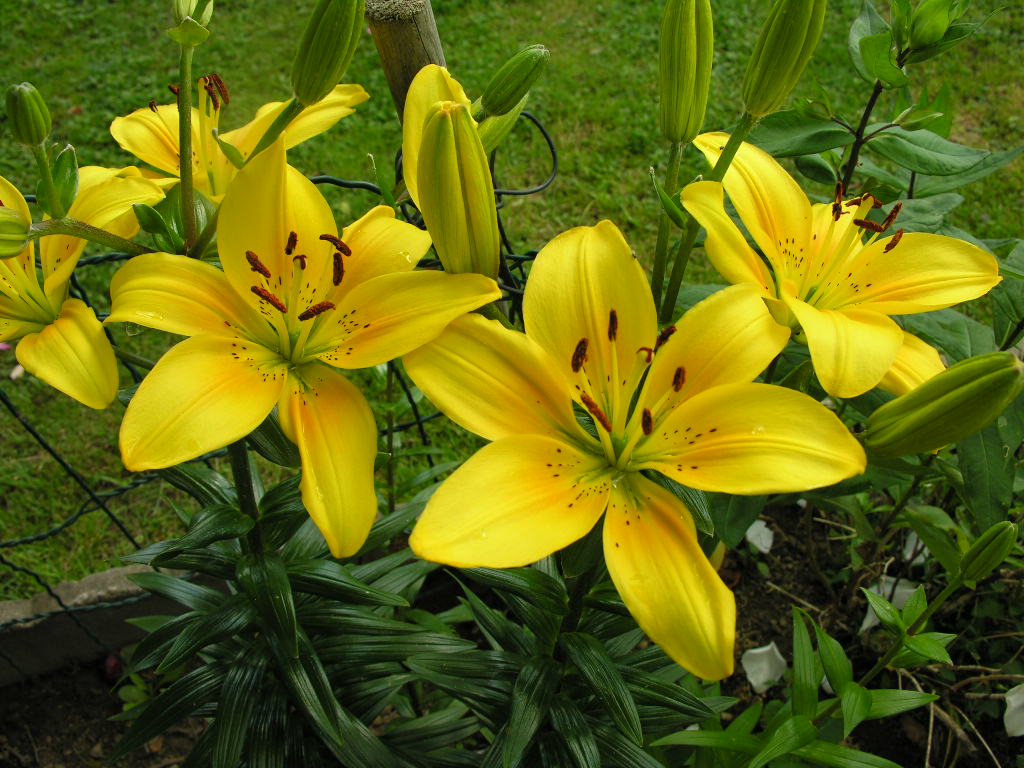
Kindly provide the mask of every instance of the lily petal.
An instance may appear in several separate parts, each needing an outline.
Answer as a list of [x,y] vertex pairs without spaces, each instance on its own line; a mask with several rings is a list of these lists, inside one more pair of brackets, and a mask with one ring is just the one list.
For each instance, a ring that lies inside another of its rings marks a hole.
[[67,299],[57,318],[39,332],[25,336],[16,347],[16,359],[26,370],[52,386],[91,408],[104,409],[112,402],[117,393],[118,375],[114,353],[102,327],[91,308],[78,299]]
[[829,394],[840,397],[851,397],[862,394],[877,385],[892,365],[903,343],[903,330],[892,320],[882,313],[852,308],[838,310],[818,309],[800,300],[784,296],[787,305],[796,317],[805,333],[815,372],[822,386]]
[[[7,180],[0,175],[0,205],[13,209],[23,217],[25,221],[31,223],[32,215],[24,198],[19,190]],[[7,259],[0,260],[0,282],[8,282],[5,273],[15,264],[19,265],[21,269],[26,271],[30,269],[34,272],[35,268],[31,245],[29,243],[18,256]]]
[[[160,105],[154,109],[144,108],[136,110],[127,116],[115,118],[110,127],[111,134],[121,147],[149,165],[173,176],[178,176],[180,171],[179,164],[180,157],[179,148],[178,120],[179,114],[176,105]],[[198,113],[191,124],[196,127],[198,121]],[[193,134],[194,140],[199,139],[194,129]]]
[[863,472],[866,460],[863,449],[834,414],[806,395],[783,387],[753,383],[723,385],[697,394],[680,405],[636,448],[631,469],[655,469],[687,486],[703,490],[746,495],[798,491],[827,486]]
[[[493,280],[476,274],[453,275],[434,271],[418,271],[383,275],[356,286],[343,297],[334,312],[312,332],[306,346],[307,351],[329,365],[345,369],[370,367],[403,355],[433,339],[456,317],[500,298],[500,291]],[[326,348],[321,354],[315,350]]]
[[393,207],[381,205],[372,209],[355,222],[344,228],[340,238],[352,250],[352,256],[344,260],[344,275],[340,287],[343,292],[351,287],[383,274],[412,271],[430,248],[431,241],[428,233],[406,222],[397,220]]
[[695,675],[706,680],[718,680],[732,673],[736,614],[733,594],[723,583],[699,547],[691,515],[682,502],[660,487],[638,475],[632,475],[629,481],[613,489],[603,529],[605,559],[612,578],[625,604],[643,631],[674,660]]
[[858,306],[887,314],[906,314],[944,308],[982,296],[1001,281],[998,263],[993,255],[974,245],[951,237],[925,233],[906,233],[888,253],[884,249],[892,244],[893,238],[879,240],[858,252],[855,260],[848,268],[857,284],[844,283],[841,290],[829,292],[829,303],[835,307]]
[[[775,159],[754,145],[743,141],[723,178],[724,187],[748,231],[780,275],[786,263],[784,255],[788,242],[805,243],[811,240],[811,205],[805,193]],[[706,133],[695,138],[693,143],[713,165],[730,137],[726,133]]]
[[637,364],[643,349],[653,347],[657,326],[651,293],[643,270],[617,227],[609,221],[603,221],[592,227],[578,227],[557,236],[542,249],[530,274],[530,288],[524,296],[525,332],[548,351],[566,377],[574,378],[573,366],[581,340],[586,340],[584,368],[576,375],[589,377],[598,404],[605,414],[625,414],[629,404],[617,402],[623,392],[632,392],[645,366]]
[[904,331],[903,336],[903,343],[892,365],[878,385],[882,390],[898,396],[910,391],[945,369],[936,349],[917,337]]
[[452,77],[446,69],[434,64],[429,64],[419,71],[410,84],[406,98],[403,119],[403,176],[412,201],[418,205],[418,157],[422,140],[424,126],[430,106],[440,101],[454,101],[469,107],[471,103],[460,84]]
[[683,189],[681,198],[684,206],[706,230],[705,250],[709,259],[718,272],[732,284],[750,283],[759,288],[764,296],[772,293],[773,279],[769,270],[757,253],[748,245],[747,240],[724,209],[724,187],[720,182],[702,181],[689,184]]
[[748,284],[731,286],[704,299],[683,315],[675,325],[676,331],[656,353],[648,377],[645,400],[649,404],[665,409],[697,392],[722,384],[748,382],[756,378],[785,346],[790,336],[789,328],[779,325],[773,318],[756,288]]
[[287,367],[276,354],[262,346],[241,338],[204,335],[186,339],[166,353],[142,382],[127,408],[120,430],[122,461],[129,470],[138,471],[172,466],[225,446],[246,436],[262,423],[279,399],[287,378]]
[[530,564],[580,539],[595,525],[605,508],[611,487],[610,474],[604,459],[580,452],[566,443],[542,436],[523,435],[510,437],[485,446],[450,476],[432,496],[411,535],[409,545],[422,558],[461,567],[515,567]]
[[134,257],[116,272],[111,282],[112,310],[106,322],[130,322],[180,335],[191,336],[206,333],[225,335],[235,333],[231,328],[246,328],[249,333],[266,327],[268,344],[276,339],[269,332],[269,326],[235,293],[223,271],[196,259],[164,253],[149,253]]
[[376,517],[377,501],[373,483],[373,472],[377,449],[377,433],[372,412],[362,393],[340,373],[323,365],[315,363],[301,366],[290,379],[291,384],[282,397],[279,410],[283,432],[298,446],[302,463],[301,493],[304,505],[327,542],[334,557],[349,557],[362,547]]
[[436,340],[404,356],[405,369],[416,384],[432,402],[459,425],[489,440],[496,440],[516,434],[571,435],[578,431],[571,407],[572,400],[568,380],[555,374],[556,366],[545,351],[524,334],[504,328],[499,322],[472,313],[455,319]]

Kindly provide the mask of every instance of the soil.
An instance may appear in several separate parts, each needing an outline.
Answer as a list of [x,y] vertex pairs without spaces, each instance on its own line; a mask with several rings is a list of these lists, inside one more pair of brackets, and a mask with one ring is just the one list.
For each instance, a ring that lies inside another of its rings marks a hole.
[[[836,564],[845,561],[842,545],[827,541],[827,528],[813,520],[814,515],[797,508],[774,512],[768,523],[776,535],[770,554],[756,554],[744,545],[729,554],[720,573],[736,593],[738,617],[737,658],[744,650],[774,641],[785,658],[791,658],[791,605],[798,604],[848,647],[864,614],[864,603],[856,592],[847,600],[842,585],[831,587],[819,574],[835,570]],[[113,688],[121,670],[118,658],[110,657],[92,664],[0,689],[0,768],[101,768],[127,724],[107,719],[121,711],[121,702]],[[969,724],[959,730],[951,724],[924,708],[896,717],[862,723],[847,744],[887,758],[903,766],[1014,766],[1020,746],[1006,736],[999,718],[979,718],[974,724],[991,751],[989,755]],[[188,721],[118,763],[118,768],[173,768],[183,760],[204,725],[200,720]],[[758,695],[751,689],[740,669],[724,683],[722,693],[742,699],[731,711],[733,717],[754,701],[780,697],[778,686]],[[878,654],[864,647],[852,654],[855,674],[865,671]],[[892,675],[876,681],[873,687],[911,687]],[[942,701],[945,708],[970,706],[966,700]]]

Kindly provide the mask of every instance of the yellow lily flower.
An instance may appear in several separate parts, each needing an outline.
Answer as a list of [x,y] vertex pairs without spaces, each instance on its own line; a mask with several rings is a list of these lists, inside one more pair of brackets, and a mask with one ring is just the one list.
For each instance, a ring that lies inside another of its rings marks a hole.
[[[706,252],[715,267],[730,283],[752,285],[760,292],[776,320],[808,345],[817,376],[826,392],[839,397],[854,397],[878,385],[899,395],[944,369],[935,350],[900,328],[889,316],[943,309],[982,296],[1000,281],[994,256],[967,242],[940,235],[897,231],[883,238],[895,218],[896,208],[881,225],[867,219],[868,212],[879,203],[870,195],[843,201],[839,192],[834,203],[812,205],[800,187],[772,157],[751,144],[743,143],[722,182],[701,181],[688,185],[682,192],[683,205],[707,229]],[[711,132],[697,137],[693,143],[713,164],[729,136]],[[744,236],[724,210],[724,190],[728,195],[765,260],[748,245]]]
[[[555,238],[537,255],[524,296],[525,335],[473,314],[456,320],[436,340],[403,358],[408,373],[429,398],[455,422],[493,442],[474,455],[436,490],[414,530],[409,544],[420,557],[461,567],[511,567],[527,565],[580,539],[603,517],[604,555],[613,581],[640,627],[677,662],[704,679],[720,679],[733,671],[734,598],[701,552],[692,516],[679,499],[642,474],[651,469],[695,489],[745,494],[803,490],[828,485],[864,471],[864,452],[836,416],[808,397],[792,390],[752,382],[773,357],[786,332],[774,323],[755,290],[733,286],[706,299],[659,333],[652,296],[644,272],[617,228],[606,220],[593,227],[575,228]],[[596,437],[581,428],[574,415],[574,403],[592,416]]]
[[[223,85],[218,89],[219,78],[205,77],[199,81],[205,86],[200,91],[200,106],[192,110],[193,177],[195,188],[215,202],[219,202],[238,171],[216,141],[221,111],[226,95]],[[144,162],[170,176],[177,177],[180,173],[178,107],[172,104],[139,109],[124,117],[115,118],[110,127],[111,133],[120,146]],[[341,84],[337,86],[321,101],[304,109],[289,125],[284,133],[286,148],[290,148],[328,130],[342,118],[352,113],[355,107],[370,97],[360,85]],[[286,106],[286,102],[271,102],[260,107],[254,119],[242,127],[219,135],[220,139],[237,149],[243,159],[247,158],[274,120]]]
[[[114,352],[94,311],[79,299],[69,297],[69,281],[87,242],[83,239],[64,235],[50,235],[38,239],[38,250],[41,269],[37,269],[33,248],[30,243],[18,256],[0,261],[0,341],[20,340],[16,348],[16,358],[26,370],[52,386],[91,408],[100,409],[107,407],[117,394],[118,376]],[[164,196],[158,186],[142,177],[136,168],[112,169],[89,166],[80,169],[78,193],[67,216],[130,239],[138,232],[139,226],[131,206],[135,203],[154,204]],[[28,206],[19,191],[5,179],[0,178],[0,204],[16,209],[26,220],[31,220]]]
[[287,164],[282,138],[240,171],[221,204],[217,233],[222,270],[195,259],[160,252],[135,257],[117,272],[111,284],[113,304],[109,321],[131,322],[189,337],[165,354],[141,384],[126,411],[119,436],[124,466],[136,471],[172,466],[246,437],[277,407],[283,430],[298,446],[302,463],[301,494],[306,507],[337,558],[354,554],[362,546],[378,509],[372,480],[378,438],[371,409],[362,394],[339,370],[373,366],[395,358],[434,338],[454,317],[501,297],[495,282],[481,276],[412,270],[429,246],[429,235],[395,218],[391,207],[376,207],[338,235],[330,207],[311,182]]

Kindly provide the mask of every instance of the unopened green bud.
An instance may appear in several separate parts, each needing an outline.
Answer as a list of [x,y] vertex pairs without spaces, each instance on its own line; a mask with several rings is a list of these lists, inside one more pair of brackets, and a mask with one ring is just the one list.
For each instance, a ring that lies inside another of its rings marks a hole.
[[214,4],[213,0],[172,0],[172,8],[174,19],[176,24],[180,24],[187,18],[191,18],[195,21],[204,26],[208,24],[212,16],[213,8]]
[[742,85],[741,92],[746,111],[758,119],[778,109],[798,82],[821,36],[826,8],[826,0],[776,0],[764,24],[748,64]]
[[710,0],[667,0],[662,15],[659,38],[659,79],[660,125],[662,135],[672,143],[689,142],[699,133],[704,121],[709,90],[713,55],[713,26]]
[[960,565],[960,571],[965,581],[977,581],[986,577],[1003,562],[1016,545],[1018,535],[1016,525],[1009,521],[1002,521],[991,526],[977,539],[963,556]]
[[523,110],[529,98],[528,94],[523,96],[519,103],[509,111],[501,115],[486,115],[477,126],[477,130],[486,153],[488,154],[498,147],[511,131]]
[[31,83],[25,82],[9,87],[6,94],[6,109],[12,139],[28,147],[38,147],[50,134],[52,125],[50,113],[41,95]]
[[911,19],[910,36],[909,42],[912,49],[920,49],[936,43],[943,38],[953,20],[953,12],[954,0],[923,0],[914,11]]
[[976,432],[995,420],[1024,387],[1024,365],[1011,352],[994,352],[966,359],[929,379],[913,390],[881,406],[867,420],[864,442],[869,449],[883,456],[896,456],[933,451]]
[[295,98],[306,107],[319,102],[339,83],[352,58],[362,32],[365,6],[365,0],[319,0],[308,21],[293,62],[292,75],[292,85]]
[[499,264],[500,246],[494,191],[486,154],[467,106],[453,101],[435,103],[430,109],[424,124],[417,169],[420,210],[439,257],[446,271],[454,273],[474,272],[496,279]]
[[544,45],[534,44],[520,51],[502,65],[491,78],[481,97],[482,107],[487,115],[497,116],[504,115],[516,107],[537,80],[545,67],[549,54],[548,50]]
[[31,223],[18,211],[12,208],[3,206],[0,202],[0,260],[15,257],[22,253],[28,244]]

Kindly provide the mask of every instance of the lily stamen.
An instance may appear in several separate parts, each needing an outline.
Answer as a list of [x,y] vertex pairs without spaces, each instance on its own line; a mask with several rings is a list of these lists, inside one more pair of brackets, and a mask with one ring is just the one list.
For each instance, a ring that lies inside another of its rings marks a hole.
[[616,339],[618,327],[618,322],[616,310],[612,309],[609,313],[608,336],[609,341],[615,341]]
[[288,236],[285,249],[285,255],[292,255],[297,245],[297,234],[293,231],[291,231]]
[[260,286],[253,286],[249,289],[261,299],[268,303],[283,314],[287,314],[287,308],[284,303],[268,290]]
[[578,373],[587,359],[587,351],[589,342],[587,338],[582,338],[577,344],[571,358],[571,368],[574,373]]
[[889,242],[884,247],[882,252],[887,253],[895,248],[901,239],[905,231],[904,229],[900,228],[893,235]]
[[601,409],[595,401],[585,392],[580,394],[581,400],[588,411],[599,424],[610,434],[612,430],[612,424],[608,417]]
[[298,320],[303,321],[308,320],[322,313],[335,308],[335,304],[329,301],[323,301],[311,306],[298,315]]
[[341,253],[335,252],[333,255],[333,269],[332,282],[334,286],[338,286],[342,282],[344,275],[344,266]]
[[252,251],[247,250],[245,255],[252,271],[260,274],[265,278],[270,279],[272,275],[269,269],[262,263],[257,254]]
[[659,333],[652,351],[656,353],[669,339],[676,331],[676,327],[673,325],[669,325],[662,329]]

